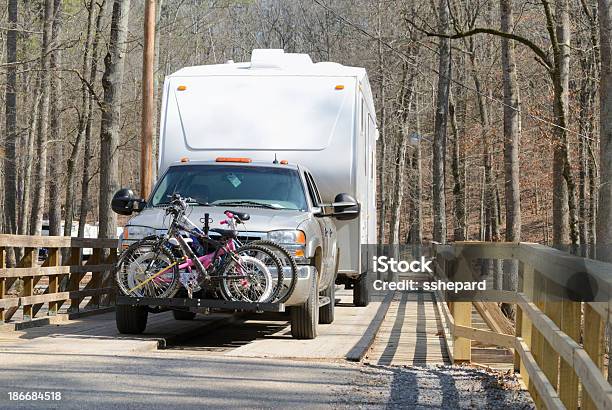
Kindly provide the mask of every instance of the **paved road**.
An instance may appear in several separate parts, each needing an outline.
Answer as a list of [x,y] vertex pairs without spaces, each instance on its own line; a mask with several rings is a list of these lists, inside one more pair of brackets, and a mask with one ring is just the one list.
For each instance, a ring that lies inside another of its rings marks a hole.
[[[385,299],[379,298],[367,308],[356,308],[348,303],[349,291],[339,291],[341,300],[335,324],[321,326],[320,336],[315,341],[296,341],[289,337],[286,316],[267,317],[265,322],[261,316],[240,317],[229,321],[227,316],[203,317],[193,322],[176,322],[167,314],[154,316],[145,336],[137,338],[118,338],[111,315],[89,318],[58,326],[24,330],[20,332],[0,332],[0,408],[135,409],[204,408],[385,408],[461,408],[480,407],[521,408],[530,401],[515,389],[495,388],[498,378],[473,369],[411,368],[372,366],[346,361],[348,355],[364,355],[386,311]],[[28,392],[62,392],[61,402],[10,402],[8,392]],[[170,349],[158,350],[159,340],[175,343]],[[192,335],[189,339],[173,338],[177,334]]]

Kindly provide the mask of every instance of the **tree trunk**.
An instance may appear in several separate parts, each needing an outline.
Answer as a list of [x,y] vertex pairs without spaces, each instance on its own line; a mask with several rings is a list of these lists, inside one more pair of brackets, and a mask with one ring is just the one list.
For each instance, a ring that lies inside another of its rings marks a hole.
[[[600,85],[600,174],[599,207],[597,217],[597,258],[612,263],[612,253],[611,249],[612,241],[612,0],[598,0],[598,7],[600,35],[600,54],[601,62]],[[612,355],[608,355],[608,369],[612,364]],[[612,372],[608,372],[608,381],[612,383]],[[609,343],[612,343],[612,338],[608,336]]]
[[379,162],[379,171],[378,175],[379,187],[380,203],[378,219],[378,235],[380,244],[385,242],[386,210],[386,180],[385,176],[386,150],[386,84],[383,48],[381,36],[382,36],[382,14],[381,0],[378,3],[378,14],[377,18],[378,30],[378,37],[379,37],[377,54],[378,60],[378,69],[380,77],[379,84],[379,106],[380,130],[379,134],[381,158]]
[[399,137],[396,151],[394,177],[395,188],[393,192],[392,205],[393,203],[390,231],[391,236],[390,243],[394,245],[400,244],[400,232],[401,212],[403,203],[406,167],[406,154],[408,143],[410,137],[407,130],[410,109],[413,93],[414,77],[413,73],[408,73],[412,66],[405,64],[401,91],[398,106],[398,111],[400,112],[399,125]]
[[599,202],[597,217],[597,257],[602,260],[612,262],[612,140],[612,0],[599,0],[600,52],[601,58],[600,89],[600,154],[599,175],[600,179]]
[[100,163],[107,165],[100,168],[99,222],[99,237],[106,238],[116,238],[116,215],[111,211],[110,204],[112,196],[118,188],[118,156],[116,152],[119,141],[121,106],[121,99],[128,28],[130,0],[114,0],[112,13],[111,28],[111,33],[108,52],[105,58],[105,69],[102,80],[104,92],[100,138],[101,142],[100,157]]
[[413,245],[420,245],[423,239],[422,230],[422,172],[420,124],[419,111],[419,97],[417,93],[415,96],[415,125],[417,137],[414,143],[414,151],[412,159],[412,180],[413,192],[411,197],[410,218],[410,224],[409,237],[407,242]]
[[[90,206],[89,195],[89,185],[91,178],[91,164],[93,160],[92,137],[94,113],[94,97],[91,92],[83,90],[86,101],[86,111],[87,115],[85,127],[83,164],[82,169],[81,194],[79,210],[79,215],[78,236],[83,237],[85,233],[85,226],[87,222],[87,214]],[[106,6],[106,0],[102,0],[99,6],[95,24],[95,33],[91,45],[91,61],[89,75],[88,79],[90,84],[95,84],[97,81],[98,61],[99,55],[98,51],[102,28],[101,24]],[[95,0],[91,0],[90,22],[94,14],[93,6],[97,4]],[[88,63],[87,64],[84,59],[83,68],[85,70]],[[83,75],[87,75],[84,70]]]
[[[504,101],[503,119],[504,123],[504,163],[506,223],[505,230],[505,241],[510,242],[519,242],[521,238],[520,170],[519,162],[520,120],[518,90],[514,43],[503,37],[501,41],[503,77]],[[507,260],[504,265],[504,290],[516,291],[518,287],[518,260]],[[501,30],[509,34],[514,28],[512,0],[500,0],[500,14]],[[514,307],[510,304],[505,304],[501,306],[509,317],[514,317]]]
[[31,200],[32,176],[33,164],[35,161],[34,149],[35,150],[36,131],[38,128],[39,116],[42,94],[40,88],[40,76],[38,76],[34,89],[36,90],[33,100],[33,104],[34,108],[31,113],[29,122],[31,125],[27,135],[26,154],[24,159],[22,199],[20,210],[22,210],[18,225],[18,233],[22,235],[30,234],[28,230],[31,210]]
[[462,241],[466,240],[466,228],[465,224],[466,220],[465,194],[464,175],[462,175],[461,157],[462,157],[459,129],[457,123],[456,112],[454,103],[451,98],[449,105],[449,111],[453,140],[452,168],[453,182],[454,212],[454,241]]
[[[62,130],[62,121],[61,116],[63,95],[62,92],[62,84],[58,69],[60,68],[62,59],[61,50],[53,50],[50,56],[51,81],[50,98],[53,103],[51,106],[50,123],[50,135],[52,140],[50,150],[51,153],[49,191],[49,235],[56,236],[60,236],[61,226],[61,186],[63,178],[63,151],[61,141],[63,139]],[[54,0],[54,13],[51,38],[55,39],[59,38],[62,28],[62,4],[61,0]]]
[[[69,157],[67,167],[67,179],[65,195],[65,215],[64,236],[72,236],[72,223],[74,218],[76,178],[76,171],[83,139],[84,139],[88,120],[91,114],[91,105],[89,101],[91,97],[91,92],[84,82],[81,85],[81,105],[76,138]],[[82,74],[83,78],[87,78],[90,72],[91,51],[93,34],[93,28],[95,16],[95,1],[91,0],[88,6],[88,20],[85,41],[82,65]]]
[[[445,38],[439,38],[439,57],[438,78],[434,132],[432,171],[433,177],[433,240],[442,243],[446,243],[446,221],[445,172],[445,165],[444,167],[450,86],[451,74],[450,41]],[[439,20],[438,31],[445,34],[449,24],[449,12],[447,0],[439,0]]]
[[[16,96],[17,80],[17,73],[15,64],[17,56],[17,37],[18,9],[18,0],[8,0],[8,30],[6,36],[6,61],[8,65],[6,72],[5,101],[5,122],[6,132],[4,164],[4,217],[3,232],[9,234],[17,234],[17,217],[18,209],[15,205],[17,204],[17,157],[16,152],[18,136],[16,131],[17,123],[17,100]],[[7,263],[9,267],[15,266],[15,256],[11,249],[8,253]]]
[[569,147],[566,128],[567,128],[569,76],[570,47],[569,18],[567,0],[556,0],[555,5],[556,25],[554,29],[556,34],[556,41],[553,42],[554,68],[551,73],[554,90],[554,105],[555,125],[554,129],[555,141],[553,159],[553,238],[554,246],[567,247],[570,243],[575,246],[578,242],[577,215],[575,192],[575,186],[571,170]]
[[44,210],[46,190],[47,172],[47,155],[48,149],[47,145],[49,122],[50,90],[50,83],[49,79],[50,75],[49,64],[50,58],[49,53],[52,48],[52,44],[54,40],[52,36],[53,10],[53,0],[45,0],[44,6],[43,37],[40,64],[41,71],[40,75],[41,81],[41,97],[38,126],[37,129],[37,150],[36,167],[34,181],[34,186],[29,230],[31,235],[40,235],[42,228],[42,221]]

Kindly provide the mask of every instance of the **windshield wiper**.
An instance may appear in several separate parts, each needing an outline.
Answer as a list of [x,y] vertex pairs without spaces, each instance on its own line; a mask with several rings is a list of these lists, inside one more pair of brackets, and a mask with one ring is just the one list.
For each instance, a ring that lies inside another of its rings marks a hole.
[[216,205],[238,206],[243,205],[256,207],[260,207],[270,209],[282,209],[282,207],[277,207],[269,204],[252,201],[244,200],[240,200],[242,201],[227,201],[217,202]]
[[209,207],[216,206],[207,202],[200,202],[196,200],[192,200],[194,201],[188,201],[187,204],[195,204],[199,206],[204,206]]
[[[190,205],[195,205],[208,207],[212,207],[216,206],[207,202],[200,202],[196,200],[192,200],[194,201],[190,201],[186,203]],[[154,207],[164,207],[169,205],[171,203],[169,202],[161,202],[152,206]]]

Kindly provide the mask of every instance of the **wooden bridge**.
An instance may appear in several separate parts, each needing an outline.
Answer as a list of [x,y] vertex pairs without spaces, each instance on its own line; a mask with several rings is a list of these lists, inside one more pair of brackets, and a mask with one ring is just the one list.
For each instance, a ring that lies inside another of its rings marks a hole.
[[[108,348],[110,353],[122,348],[132,351],[166,345],[173,340],[208,335],[198,350],[230,357],[297,358],[319,360],[348,360],[377,365],[471,364],[477,366],[514,370],[539,408],[612,408],[612,388],[606,380],[604,330],[610,319],[610,302],[578,302],[556,297],[567,287],[567,278],[579,272],[599,294],[598,300],[609,300],[612,265],[577,257],[538,244],[464,242],[447,245],[433,244],[435,271],[431,278],[421,275],[406,277],[418,280],[472,280],[479,277],[477,266],[484,260],[513,260],[519,263],[519,292],[485,291],[473,297],[473,301],[451,300],[452,293],[417,291],[379,293],[367,309],[350,306],[348,292],[340,290],[336,321],[331,325],[322,325],[320,338],[312,341],[294,341],[287,335],[287,319],[283,317],[261,319],[224,314],[211,315],[204,320],[186,323],[173,321],[168,314],[156,315],[144,337],[127,339],[116,334],[113,318],[113,289],[111,271],[117,253],[115,240],[0,235],[0,320],[0,350],[8,352],[25,346],[76,353]],[[5,260],[8,247],[24,248],[17,267],[7,269]],[[497,302],[504,302],[517,307],[516,326],[502,315]],[[48,248],[48,256],[42,264],[38,263],[38,247]],[[93,248],[92,256],[84,262],[82,256],[83,248]],[[216,335],[210,330],[225,325],[224,331]],[[55,327],[32,327],[46,324],[59,324]]]

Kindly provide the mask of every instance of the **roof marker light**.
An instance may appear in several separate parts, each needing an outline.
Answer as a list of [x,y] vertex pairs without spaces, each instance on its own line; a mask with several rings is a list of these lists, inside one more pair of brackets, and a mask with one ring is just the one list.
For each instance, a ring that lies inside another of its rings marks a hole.
[[344,85],[336,85],[335,88],[335,90],[342,90],[344,89]]
[[184,85],[179,85],[177,88],[178,91],[184,91],[188,88]]
[[250,163],[253,161],[249,158],[231,157],[217,157],[216,160],[216,162],[231,162],[246,163]]
[[285,165],[289,164],[288,163],[288,160],[282,160],[281,159],[280,164]]
[[187,157],[181,157],[180,160],[181,163],[184,163],[189,162],[189,158]]

